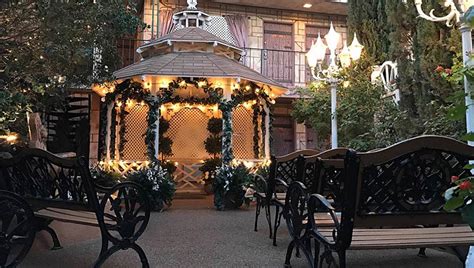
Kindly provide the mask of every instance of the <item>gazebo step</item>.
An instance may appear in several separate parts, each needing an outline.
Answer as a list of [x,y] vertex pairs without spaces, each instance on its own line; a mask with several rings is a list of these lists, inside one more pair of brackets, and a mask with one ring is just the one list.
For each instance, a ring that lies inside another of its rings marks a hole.
[[198,189],[194,190],[187,190],[189,189],[183,190],[178,189],[176,192],[174,199],[197,199],[206,198],[207,194],[202,190]]

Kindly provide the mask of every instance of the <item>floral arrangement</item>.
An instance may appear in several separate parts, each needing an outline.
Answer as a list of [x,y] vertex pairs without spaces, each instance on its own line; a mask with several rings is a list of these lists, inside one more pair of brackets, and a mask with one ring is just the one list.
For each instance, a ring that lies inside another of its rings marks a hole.
[[162,167],[156,162],[152,162],[148,167],[133,171],[130,172],[124,175],[119,174],[106,166],[97,166],[91,169],[91,174],[93,179],[96,184],[105,187],[111,187],[118,183],[128,181],[134,182],[142,186],[149,195],[152,201],[152,209],[160,211],[170,206],[176,190],[175,183],[171,176],[166,169]]
[[452,176],[451,179],[452,183],[456,185],[448,189],[445,193],[445,198],[447,201],[444,206],[445,211],[451,211],[459,209],[465,222],[467,222],[474,230],[474,206],[473,202],[474,196],[474,189],[472,181],[474,177],[467,177],[462,179],[458,176]]
[[[238,165],[223,165],[215,171],[214,189],[215,197],[215,204],[218,210],[229,209],[237,209],[244,203],[247,190],[251,185],[253,181],[253,176],[249,169],[243,163]],[[223,191],[217,191],[217,189],[223,189]]]
[[162,168],[158,163],[153,163],[147,168],[141,169],[130,173],[126,176],[128,181],[136,182],[141,185],[150,196],[152,201],[152,207],[154,210],[161,211],[170,206],[173,199],[176,188],[175,183],[166,169]]

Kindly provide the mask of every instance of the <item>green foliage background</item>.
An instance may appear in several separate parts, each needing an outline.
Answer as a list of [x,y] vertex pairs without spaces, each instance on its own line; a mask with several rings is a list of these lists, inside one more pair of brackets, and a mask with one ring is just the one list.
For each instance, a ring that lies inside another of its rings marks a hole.
[[[95,82],[101,82],[112,78],[112,72],[118,68],[121,64],[116,42],[125,36],[132,36],[138,31],[142,30],[145,26],[137,14],[137,6],[134,1],[112,0],[89,1],[85,0],[73,1],[38,1],[34,0],[18,1],[5,0],[0,2],[0,58],[0,129],[8,129],[14,121],[24,118],[25,111],[43,112],[57,108],[63,105],[64,98],[68,89],[89,86]],[[93,75],[94,48],[100,52],[101,59]]]

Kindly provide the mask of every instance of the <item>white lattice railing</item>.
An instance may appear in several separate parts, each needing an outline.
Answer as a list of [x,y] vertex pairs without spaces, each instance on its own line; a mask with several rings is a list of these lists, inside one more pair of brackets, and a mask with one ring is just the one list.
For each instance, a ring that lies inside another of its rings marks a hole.
[[147,167],[151,163],[148,161],[124,161],[122,160],[118,161],[114,161],[112,160],[107,162],[103,162],[103,161],[99,162],[99,165],[107,170],[109,170],[117,173],[123,176],[129,172],[136,171]]

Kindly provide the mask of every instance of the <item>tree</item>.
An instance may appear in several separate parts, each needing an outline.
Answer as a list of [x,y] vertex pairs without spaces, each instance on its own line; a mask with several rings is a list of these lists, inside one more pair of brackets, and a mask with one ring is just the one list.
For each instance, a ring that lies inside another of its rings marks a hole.
[[6,97],[4,102],[15,102],[20,99],[19,105],[2,105],[0,109],[0,129],[8,128],[9,122],[13,121],[26,111],[41,112],[53,109],[62,104],[62,100],[69,88],[89,87],[93,83],[111,79],[113,71],[121,65],[116,43],[118,39],[131,35],[145,27],[136,12],[136,6],[133,1],[118,0],[94,1],[88,0],[66,1],[43,1],[27,0],[25,1],[1,1],[0,6],[0,22],[2,26],[0,30],[0,82],[1,94]]
[[[405,114],[398,109],[391,99],[382,99],[383,91],[380,85],[372,84],[370,77],[374,60],[364,54],[361,59],[348,68],[342,70],[339,75],[340,83],[338,87],[338,103],[337,112],[339,140],[340,146],[348,147],[363,151],[385,146],[395,142],[404,135],[402,131],[407,124]],[[307,89],[301,89],[301,93],[306,97],[296,100],[292,114],[300,123],[305,122],[311,125],[319,134],[324,141],[330,139],[330,124],[331,120],[330,107],[330,90],[328,84],[315,83]]]

